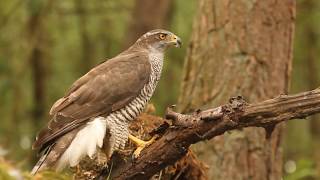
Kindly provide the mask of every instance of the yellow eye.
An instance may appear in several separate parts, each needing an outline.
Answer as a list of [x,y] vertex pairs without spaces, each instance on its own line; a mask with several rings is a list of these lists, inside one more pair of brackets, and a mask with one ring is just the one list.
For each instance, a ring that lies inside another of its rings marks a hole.
[[164,40],[166,36],[165,34],[160,34],[159,37],[161,40]]

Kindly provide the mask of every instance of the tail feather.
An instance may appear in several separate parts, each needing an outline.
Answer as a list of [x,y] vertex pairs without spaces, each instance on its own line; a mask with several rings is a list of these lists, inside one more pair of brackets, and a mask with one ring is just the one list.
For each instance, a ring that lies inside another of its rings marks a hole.
[[58,169],[57,168],[57,162],[59,162],[62,155],[66,150],[71,143],[75,136],[79,130],[79,127],[78,129],[74,129],[74,130],[66,134],[58,139],[52,144],[47,147],[43,152],[41,157],[34,167],[31,172],[31,175],[34,175],[40,171],[50,169],[60,170]]
[[40,170],[44,170],[43,169],[47,168],[46,165],[45,160],[46,162],[47,157],[51,151],[53,145],[50,146],[46,149],[41,157],[33,168],[31,172],[31,176],[32,174],[33,176],[37,174],[36,173]]

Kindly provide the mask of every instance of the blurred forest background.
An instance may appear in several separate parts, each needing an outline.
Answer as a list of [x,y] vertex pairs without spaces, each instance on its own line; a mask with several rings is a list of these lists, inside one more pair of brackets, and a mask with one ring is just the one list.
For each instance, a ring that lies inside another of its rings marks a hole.
[[[169,52],[165,61],[164,74],[152,102],[155,106],[158,115],[162,115],[166,107],[177,102],[182,74],[182,69],[188,43],[192,30],[192,26],[197,5],[197,0],[163,0],[159,1],[141,0],[93,0],[89,1],[81,0],[5,0],[0,2],[0,113],[1,117],[0,132],[0,156],[22,169],[30,169],[34,162],[34,153],[30,148],[37,132],[47,121],[47,114],[53,102],[63,95],[72,83],[96,64],[116,55],[129,46],[141,35],[147,31],[159,27],[170,30],[182,38],[184,45],[182,49]],[[319,42],[320,34],[320,0],[297,0],[297,14],[294,53],[293,72],[291,82],[291,93],[299,92],[314,89],[320,85],[320,46]],[[284,168],[286,175],[286,179],[300,179],[304,177],[310,177],[314,179],[320,179],[317,175],[320,171],[320,119],[313,116],[311,121],[291,121],[287,124],[284,145]]]

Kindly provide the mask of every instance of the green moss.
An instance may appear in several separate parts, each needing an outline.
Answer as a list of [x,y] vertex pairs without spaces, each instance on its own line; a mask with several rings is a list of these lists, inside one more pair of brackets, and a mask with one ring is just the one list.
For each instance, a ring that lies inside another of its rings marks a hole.
[[48,180],[68,180],[72,179],[72,176],[66,173],[58,173],[51,171],[45,171],[40,173],[35,176],[31,176],[30,174],[25,174],[25,179],[28,180],[37,180],[41,179]]
[[[25,180],[42,180],[40,179],[49,180],[68,180],[72,179],[72,175],[68,174],[69,173],[58,173],[51,171],[46,171],[39,173],[35,176],[31,176],[30,173],[31,172],[21,170],[15,167],[2,159],[0,159],[0,180],[14,180],[23,178]],[[15,176],[10,174],[9,172],[16,172],[15,175]]]
[[14,180],[14,178],[8,174],[8,167],[4,164],[0,164],[0,179],[7,180]]

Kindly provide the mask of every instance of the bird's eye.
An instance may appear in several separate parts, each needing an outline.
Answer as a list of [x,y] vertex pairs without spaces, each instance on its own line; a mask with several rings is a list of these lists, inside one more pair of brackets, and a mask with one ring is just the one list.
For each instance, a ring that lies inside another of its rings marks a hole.
[[159,37],[161,40],[164,40],[166,36],[165,34],[160,34]]

